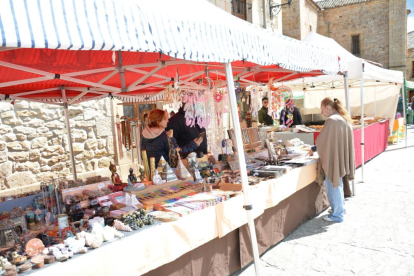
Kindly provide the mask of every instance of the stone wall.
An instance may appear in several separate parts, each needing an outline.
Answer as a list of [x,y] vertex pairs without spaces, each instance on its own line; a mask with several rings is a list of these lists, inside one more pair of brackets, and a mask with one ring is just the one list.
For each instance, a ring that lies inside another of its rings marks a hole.
[[409,49],[407,50],[406,65],[406,79],[410,81],[414,81],[413,75],[414,69],[413,65],[414,59],[414,49]]
[[[264,26],[263,13],[263,0],[247,0],[245,1],[252,6],[247,12],[247,16],[246,21],[247,21],[257,26],[262,27]],[[266,23],[266,29],[272,30],[273,32],[282,33],[282,14],[281,12],[277,15],[271,17],[269,9],[270,9],[269,0],[264,1],[266,12],[265,11]],[[232,14],[231,7],[231,0],[207,0],[211,3],[225,11]],[[272,0],[270,5],[280,4],[282,0]]]
[[291,5],[289,6],[287,5],[282,8],[282,25],[283,35],[291,37],[296,39],[301,40],[301,36],[300,13],[300,1],[292,1]]
[[406,0],[389,0],[389,68],[393,70],[399,70],[404,72],[406,68],[406,62],[407,40],[407,19]]
[[301,40],[305,39],[308,34],[312,31],[317,32],[318,22],[318,12],[320,9],[311,1],[313,0],[301,0],[300,3],[301,15],[300,19],[301,31],[300,29],[301,36]]
[[[35,102],[15,101],[13,106],[10,102],[0,102],[0,195],[16,194],[30,190],[38,189],[40,182],[59,177],[71,177],[72,170],[67,137],[63,107]],[[111,111],[109,98],[96,101],[91,101],[69,107],[70,122],[72,130],[73,146],[78,176],[85,176],[97,174],[109,175],[108,167],[114,156],[113,143],[113,135],[111,125]]]
[[382,64],[385,68],[389,68],[389,0],[373,0],[373,1],[344,6],[321,11],[319,15],[318,24],[318,33],[336,40],[339,44],[350,52],[352,52],[352,35],[360,35],[360,46],[362,58]]

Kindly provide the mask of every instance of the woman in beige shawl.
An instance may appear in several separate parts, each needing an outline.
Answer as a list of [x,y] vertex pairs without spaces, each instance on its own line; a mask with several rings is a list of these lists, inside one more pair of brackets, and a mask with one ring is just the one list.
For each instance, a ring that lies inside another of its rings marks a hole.
[[320,160],[319,169],[324,171],[325,176],[326,190],[332,210],[331,214],[323,217],[324,220],[332,222],[342,222],[345,213],[344,204],[344,194],[342,178],[346,176],[351,180],[354,179],[355,165],[354,142],[352,125],[352,121],[348,113],[344,108],[338,99],[325,98],[321,103],[321,108],[322,114],[327,118],[321,132],[316,141],[316,146],[312,150],[317,150]]

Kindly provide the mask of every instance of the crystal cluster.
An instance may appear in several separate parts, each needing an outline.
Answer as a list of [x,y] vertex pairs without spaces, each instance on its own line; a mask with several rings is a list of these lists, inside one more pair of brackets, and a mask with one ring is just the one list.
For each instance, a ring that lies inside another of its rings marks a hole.
[[154,223],[154,219],[152,215],[148,214],[147,214],[145,210],[141,209],[141,210],[134,211],[134,212],[123,216],[121,220],[124,224],[129,226],[132,230],[136,230],[143,227],[145,225],[151,225]]

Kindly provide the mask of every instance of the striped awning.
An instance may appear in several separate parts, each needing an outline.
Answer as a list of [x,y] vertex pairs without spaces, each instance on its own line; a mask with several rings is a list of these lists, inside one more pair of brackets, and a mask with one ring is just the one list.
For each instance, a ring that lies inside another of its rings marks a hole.
[[0,46],[10,48],[32,48],[78,50],[107,50],[118,51],[159,52],[175,58],[201,62],[220,62],[247,61],[261,65],[278,65],[286,69],[301,72],[319,70],[327,74],[336,74],[345,68],[339,66],[338,57],[326,50],[302,42],[255,26],[245,21],[241,20],[203,0],[125,0],[121,1],[109,0],[64,0],[58,1],[2,0],[0,12]]

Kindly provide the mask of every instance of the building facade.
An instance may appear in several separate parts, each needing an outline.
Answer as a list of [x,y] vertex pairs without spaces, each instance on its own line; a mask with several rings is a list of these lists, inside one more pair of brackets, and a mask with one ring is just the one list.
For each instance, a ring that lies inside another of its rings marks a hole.
[[378,64],[383,67],[388,69],[397,70],[405,72],[407,67],[406,63],[407,43],[407,13],[405,0],[325,0],[321,1],[301,0],[293,0],[291,6],[286,6],[283,10],[283,34],[298,39],[303,40],[310,31],[314,31],[320,34],[334,39],[343,47],[355,55]]
[[407,34],[407,51],[406,58],[407,56],[406,65],[407,65],[406,70],[406,79],[412,81],[414,81],[414,31],[411,32]]
[[255,25],[272,31],[278,33],[282,33],[282,21],[281,0],[214,0],[208,0],[209,2],[243,20],[245,20]]

